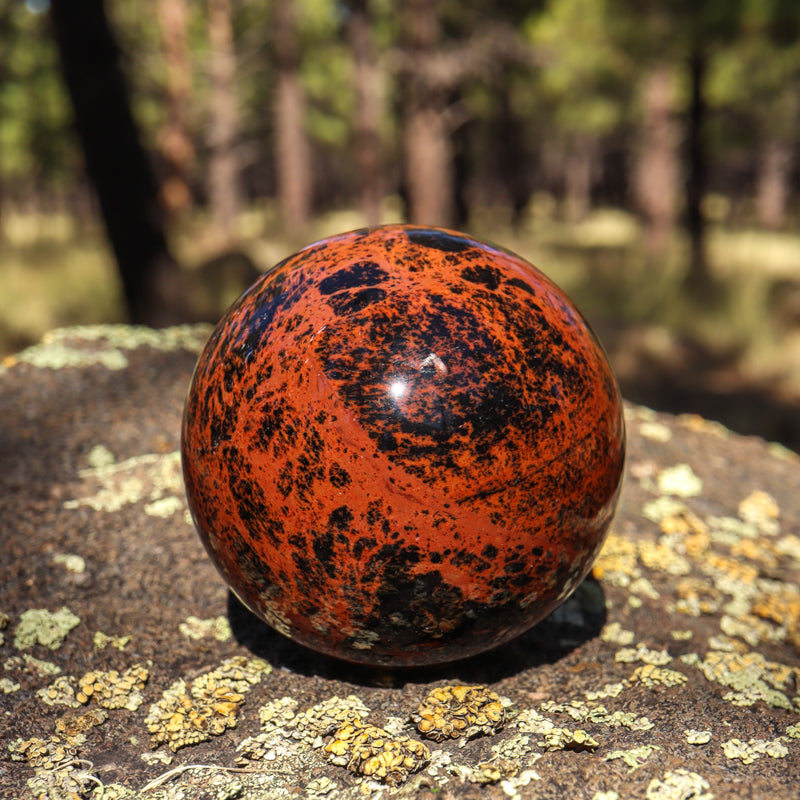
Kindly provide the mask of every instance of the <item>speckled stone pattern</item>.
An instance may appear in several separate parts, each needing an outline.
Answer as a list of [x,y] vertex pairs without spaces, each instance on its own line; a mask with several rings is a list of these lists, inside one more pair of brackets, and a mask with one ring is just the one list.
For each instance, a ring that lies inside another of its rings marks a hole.
[[238,598],[275,628],[315,649],[354,661],[389,665],[443,662],[483,651],[525,631],[567,597],[590,569],[616,506],[624,460],[624,426],[619,391],[602,349],[583,318],[561,291],[534,267],[512,254],[447,230],[389,225],[345,234],[314,244],[277,265],[238,300],[221,321],[199,361],[188,396],[182,435],[183,466],[190,508],[208,551]]

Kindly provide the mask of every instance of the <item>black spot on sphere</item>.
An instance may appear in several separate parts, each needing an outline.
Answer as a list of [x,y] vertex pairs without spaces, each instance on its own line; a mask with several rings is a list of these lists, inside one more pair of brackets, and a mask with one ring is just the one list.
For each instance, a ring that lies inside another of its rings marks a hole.
[[463,269],[461,273],[461,277],[468,282],[485,286],[492,291],[497,289],[501,282],[501,276],[499,270],[485,265],[478,265],[476,266],[469,266]]
[[336,488],[341,489],[347,487],[351,482],[351,478],[349,473],[337,463],[333,463],[329,469],[329,479],[331,484]]
[[329,516],[328,523],[330,527],[343,531],[350,528],[353,518],[353,514],[351,510],[348,506],[344,505],[337,508],[332,511]]
[[406,234],[410,241],[414,244],[446,252],[462,252],[469,249],[473,246],[470,241],[462,237],[436,230],[421,228],[406,230]]
[[326,296],[342,290],[373,286],[382,282],[388,278],[388,274],[374,262],[364,261],[340,270],[321,281],[319,285],[319,291]]
[[511,278],[508,283],[522,290],[531,295],[535,295],[534,289],[527,283],[521,279],[517,278]]
[[379,301],[383,300],[386,296],[386,290],[376,287],[362,289],[356,292],[344,292],[330,297],[328,301],[337,315],[344,316],[356,313]]

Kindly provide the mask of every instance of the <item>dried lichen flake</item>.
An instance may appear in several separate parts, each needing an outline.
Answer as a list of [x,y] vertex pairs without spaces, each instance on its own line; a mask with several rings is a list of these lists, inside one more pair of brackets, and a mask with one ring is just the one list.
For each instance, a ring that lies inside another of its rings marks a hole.
[[459,739],[465,741],[481,734],[491,735],[497,733],[504,725],[506,718],[506,710],[502,699],[486,687],[481,685],[473,686],[456,685],[436,688],[428,695],[412,716],[419,732],[424,736],[437,742],[441,742],[447,739]]

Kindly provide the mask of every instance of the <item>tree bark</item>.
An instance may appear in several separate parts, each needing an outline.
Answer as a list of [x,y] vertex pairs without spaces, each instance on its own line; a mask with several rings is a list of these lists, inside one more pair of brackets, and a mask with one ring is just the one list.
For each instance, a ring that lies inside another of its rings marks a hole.
[[165,174],[161,184],[162,201],[169,212],[177,213],[185,211],[192,205],[192,197],[189,185],[189,175],[194,158],[194,148],[188,131],[186,110],[192,81],[191,64],[187,35],[189,9],[186,0],[158,0],[157,11],[162,37],[167,69],[167,118],[159,134],[159,149],[165,164]]
[[568,222],[577,223],[583,221],[588,215],[591,205],[592,178],[596,152],[596,143],[591,136],[583,134],[573,136],[567,153],[565,167],[565,215]]
[[239,165],[236,150],[238,130],[238,115],[235,86],[236,61],[231,18],[231,0],[208,0],[208,32],[210,45],[211,97],[208,142],[210,153],[208,184],[212,222],[218,234],[227,245],[235,239],[235,222],[242,205]]
[[405,180],[408,203],[407,215],[410,222],[432,225],[449,226],[453,225],[453,160],[452,145],[446,120],[447,96],[445,87],[434,85],[425,65],[436,54],[440,39],[439,8],[438,0],[405,0],[403,11],[404,32],[410,67],[407,79],[403,143],[405,166]]
[[294,0],[275,0],[274,8],[275,20],[275,51],[277,66],[274,115],[275,121],[275,138],[276,170],[281,217],[287,232],[291,236],[300,236],[308,224],[310,216],[312,187],[311,174],[311,151],[305,128],[306,99],[299,72],[300,59]]
[[707,108],[705,94],[705,84],[707,57],[701,46],[697,44],[690,55],[689,64],[691,93],[686,136],[687,158],[686,202],[686,221],[690,244],[689,264],[685,284],[690,293],[700,300],[708,299],[712,290],[712,280],[707,254],[706,227],[702,204],[707,188],[708,160],[705,137],[705,124]]
[[642,123],[640,144],[633,182],[636,204],[644,219],[645,231],[645,248],[650,259],[663,257],[669,245],[675,227],[678,191],[679,159],[679,132],[674,118],[673,77],[671,69],[665,65],[660,65],[651,70],[645,78],[642,90]]
[[372,19],[369,0],[351,0],[348,32],[353,61],[353,77],[356,96],[356,114],[354,128],[355,161],[358,175],[360,207],[367,225],[374,226],[380,223],[383,184],[381,170],[381,147],[379,127],[381,114],[380,77],[372,31]]
[[108,237],[116,258],[131,322],[160,326],[184,320],[186,316],[180,270],[168,251],[157,183],[140,141],[129,103],[128,87],[119,62],[119,52],[107,20],[102,0],[52,0],[51,11],[65,81],[72,101],[75,123],[84,152],[87,172],[96,190]]
[[786,221],[787,207],[790,194],[790,182],[793,165],[793,151],[790,143],[782,139],[769,136],[763,146],[759,166],[756,202],[758,223],[763,227],[774,230],[784,228]]

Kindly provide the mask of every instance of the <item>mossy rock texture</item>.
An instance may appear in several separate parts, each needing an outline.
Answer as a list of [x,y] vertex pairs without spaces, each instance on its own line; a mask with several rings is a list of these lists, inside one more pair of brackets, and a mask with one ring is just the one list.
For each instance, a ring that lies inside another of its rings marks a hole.
[[363,798],[367,797],[556,798],[681,800],[685,798],[794,798],[800,769],[800,458],[757,439],[740,437],[697,416],[674,417],[627,405],[628,463],[620,507],[593,573],[562,606],[527,634],[491,654],[437,668],[377,672],[310,653],[258,621],[231,596],[205,553],[186,509],[178,450],[180,423],[187,386],[209,327],[145,329],[101,326],[54,331],[39,345],[2,361],[0,373],[0,796],[14,798]]

